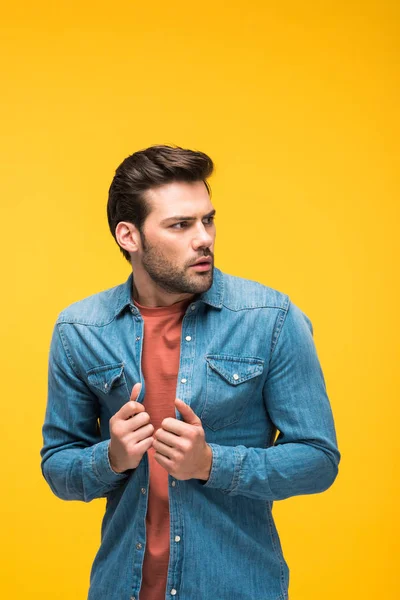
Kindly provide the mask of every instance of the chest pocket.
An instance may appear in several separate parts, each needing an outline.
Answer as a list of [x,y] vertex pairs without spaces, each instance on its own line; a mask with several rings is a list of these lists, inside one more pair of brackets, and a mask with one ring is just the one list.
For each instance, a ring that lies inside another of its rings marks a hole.
[[264,360],[252,357],[239,357],[223,355],[207,355],[206,360],[207,364],[206,387],[206,401],[200,417],[203,424],[214,430],[229,426],[239,421],[254,394],[260,393],[261,376],[264,366]]
[[101,405],[109,412],[111,416],[121,408],[125,403],[129,401],[130,395],[124,372],[124,363],[122,362],[95,367],[86,372],[89,385],[99,399]]

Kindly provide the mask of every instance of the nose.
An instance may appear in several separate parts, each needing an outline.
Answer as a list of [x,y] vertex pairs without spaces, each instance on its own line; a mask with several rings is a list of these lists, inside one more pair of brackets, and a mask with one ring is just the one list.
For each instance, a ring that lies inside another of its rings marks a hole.
[[195,235],[192,242],[193,247],[196,251],[200,247],[207,247],[205,248],[211,247],[214,241],[214,235],[209,232],[202,222],[200,222],[196,229]]

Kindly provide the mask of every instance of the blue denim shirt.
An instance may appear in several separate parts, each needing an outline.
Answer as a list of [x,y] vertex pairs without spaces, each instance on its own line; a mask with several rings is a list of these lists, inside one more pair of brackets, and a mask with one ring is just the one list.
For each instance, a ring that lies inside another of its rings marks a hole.
[[[273,501],[299,495],[319,493],[330,487],[337,476],[340,457],[332,412],[313,338],[311,320],[283,293],[256,282],[224,273],[215,267],[213,285],[189,305],[183,319],[176,396],[187,402],[201,419],[212,454],[212,465],[209,480],[177,480],[169,475],[170,529],[170,555],[165,599],[206,600],[284,600],[288,599],[289,571],[272,514]],[[42,472],[52,491],[61,499],[86,501],[106,497],[106,508],[101,529],[101,543],[91,569],[88,600],[140,600],[141,570],[146,544],[145,522],[149,483],[148,457],[145,453],[137,468],[120,474],[113,472],[108,459],[109,418],[128,401],[134,383],[143,383],[138,401],[142,402],[146,392],[141,366],[144,320],[132,300],[132,272],[125,283],[76,302],[61,312],[54,327],[49,356],[48,401],[43,429]]]

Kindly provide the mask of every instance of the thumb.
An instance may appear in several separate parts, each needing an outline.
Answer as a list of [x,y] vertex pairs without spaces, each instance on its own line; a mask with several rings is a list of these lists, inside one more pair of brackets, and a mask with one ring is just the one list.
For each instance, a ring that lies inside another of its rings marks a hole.
[[185,403],[185,402],[178,398],[175,398],[175,405],[178,410],[182,416],[184,421],[190,424],[195,425],[201,425],[201,421],[199,417],[195,414],[191,407]]
[[130,397],[130,401],[136,401],[136,400],[140,393],[141,387],[141,383],[139,382],[133,386]]

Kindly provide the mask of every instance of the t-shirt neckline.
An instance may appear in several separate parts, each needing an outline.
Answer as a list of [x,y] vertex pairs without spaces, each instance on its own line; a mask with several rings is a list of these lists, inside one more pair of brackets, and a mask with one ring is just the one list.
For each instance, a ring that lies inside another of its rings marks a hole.
[[139,310],[142,315],[147,316],[155,316],[153,317],[168,315],[183,312],[185,312],[188,306],[192,303],[193,299],[185,299],[168,306],[154,307],[145,306],[134,300],[133,301]]

